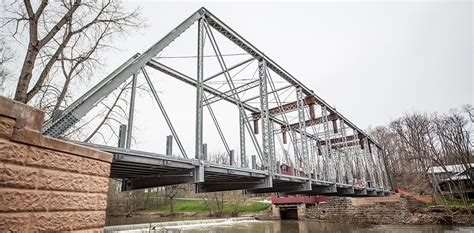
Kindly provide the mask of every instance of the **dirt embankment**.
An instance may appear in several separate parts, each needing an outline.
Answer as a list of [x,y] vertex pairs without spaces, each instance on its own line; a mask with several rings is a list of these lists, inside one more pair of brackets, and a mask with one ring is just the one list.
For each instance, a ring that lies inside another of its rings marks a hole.
[[410,219],[405,224],[430,224],[453,225],[474,225],[474,208],[448,207],[420,207],[412,210]]

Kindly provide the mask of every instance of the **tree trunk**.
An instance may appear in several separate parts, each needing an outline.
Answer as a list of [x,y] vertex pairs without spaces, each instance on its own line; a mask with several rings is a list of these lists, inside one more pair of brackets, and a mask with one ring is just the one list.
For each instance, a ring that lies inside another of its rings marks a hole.
[[32,77],[32,73],[38,53],[39,52],[34,45],[30,44],[28,47],[27,54],[26,54],[24,62],[18,82],[14,99],[17,101],[24,103],[27,103],[27,98],[28,88]]
[[62,89],[60,94],[57,99],[55,106],[52,112],[53,113],[59,109],[62,103],[63,102],[68,90],[70,82],[70,78],[66,78],[66,81],[64,82],[63,89]]
[[173,200],[174,202],[173,198],[170,198],[170,212],[173,213],[174,213],[174,205]]

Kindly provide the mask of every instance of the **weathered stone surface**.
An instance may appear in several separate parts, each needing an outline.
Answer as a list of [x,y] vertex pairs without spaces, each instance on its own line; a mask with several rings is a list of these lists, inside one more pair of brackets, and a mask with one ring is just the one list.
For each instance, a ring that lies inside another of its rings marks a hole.
[[26,160],[26,159],[30,153],[28,146],[11,142],[8,140],[0,138],[0,160],[3,161],[19,164],[24,164]]
[[406,207],[406,203],[401,200],[394,202],[383,201],[377,202],[376,199],[362,199],[358,205],[353,205],[351,199],[352,198],[343,198],[339,197],[337,198],[333,198],[326,203],[319,204],[312,207],[307,208],[306,213],[308,218],[321,220],[338,223],[361,224],[403,224],[410,218],[410,214]]
[[7,187],[23,188],[34,189],[36,188],[37,181],[38,179],[39,169],[17,165],[5,163],[4,164],[3,181],[0,185]]
[[29,213],[0,213],[0,232],[30,232],[29,225]]
[[16,122],[15,119],[9,117],[3,116],[0,115],[0,138],[11,138],[14,128]]
[[281,218],[280,211],[280,209],[278,205],[272,204],[271,211],[272,209],[272,217],[279,219]]
[[10,189],[0,188],[0,211],[2,212],[13,211],[17,212],[36,211],[47,211],[48,207],[49,191],[41,191],[17,189]]
[[112,154],[97,150],[91,148],[52,138],[45,136],[38,132],[32,130],[26,129],[15,129],[12,136],[11,140],[17,142],[25,144],[37,146],[39,147],[53,150],[72,154],[77,155],[84,157],[98,160],[106,162],[111,163],[112,159]]
[[51,212],[51,210],[106,210],[106,194],[82,193],[56,192],[50,192],[48,200],[48,208]]
[[307,218],[306,211],[306,204],[302,203],[300,203],[299,205],[298,203],[297,209],[297,213],[298,219],[305,219]]
[[80,165],[80,172],[84,174],[88,174],[97,176],[108,177],[110,173],[110,170],[111,164],[106,162],[90,159],[82,159]]
[[39,172],[37,182],[37,189],[50,190],[73,191],[84,192],[88,192],[89,190],[88,186],[89,178],[87,175],[85,175],[74,173],[45,169],[41,169],[41,172]]
[[90,176],[88,191],[90,192],[99,193],[107,193],[108,189],[108,186],[109,182],[108,178],[104,177]]
[[354,206],[365,205],[375,205],[379,203],[394,202],[400,202],[400,195],[396,194],[394,195],[393,195],[382,197],[366,197],[352,198],[348,198]]
[[105,212],[107,204],[108,177],[110,172],[111,154],[71,143],[47,137],[41,135],[44,114],[39,110],[0,96],[0,232],[10,231],[23,232],[64,231],[95,232],[103,232],[102,228],[105,224]]
[[77,230],[74,230],[75,233],[103,233],[104,231],[104,229],[102,228],[95,228],[91,229]]
[[76,172],[80,172],[81,169],[79,165],[81,161],[87,159],[81,157],[65,153],[49,150],[32,146],[30,149],[30,152],[26,161],[26,165],[60,170]]
[[2,96],[0,96],[0,115],[15,119],[16,121],[15,128],[21,128],[33,130],[39,132],[42,130],[42,125],[44,121],[44,113],[40,110],[22,103],[18,102]]
[[61,231],[74,230],[73,226],[74,222],[75,212],[37,212],[31,213],[30,222],[30,231]]
[[89,211],[85,212],[75,212],[73,219],[73,226],[72,224],[73,229],[77,229],[94,228],[103,226],[105,222],[106,215],[104,211]]

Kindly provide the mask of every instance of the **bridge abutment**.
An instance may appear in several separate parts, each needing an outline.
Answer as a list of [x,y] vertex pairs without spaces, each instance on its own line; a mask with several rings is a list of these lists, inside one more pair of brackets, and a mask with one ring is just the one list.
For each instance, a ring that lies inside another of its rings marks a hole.
[[0,186],[0,231],[36,232],[41,231],[75,231],[86,230],[90,232],[102,232],[105,224],[105,213],[107,202],[108,180],[112,158],[111,154],[59,140],[43,136],[41,132],[45,113],[39,110],[4,97],[0,97],[0,167],[1,171]]

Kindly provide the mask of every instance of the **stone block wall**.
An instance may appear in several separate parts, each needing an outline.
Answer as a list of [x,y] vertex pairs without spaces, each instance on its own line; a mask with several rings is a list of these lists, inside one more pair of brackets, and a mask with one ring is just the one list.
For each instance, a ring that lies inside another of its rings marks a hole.
[[411,214],[407,207],[406,199],[405,201],[398,196],[394,195],[390,197],[378,197],[356,198],[344,198],[340,197],[331,199],[327,202],[306,208],[306,214],[308,218],[313,219],[321,220],[329,222],[355,224],[402,224],[406,222],[411,218]]
[[105,223],[105,213],[107,202],[108,180],[112,158],[111,154],[106,153],[64,141],[46,137],[41,134],[44,115],[42,111],[0,96],[0,212],[0,231],[15,231],[26,232],[49,231],[74,231],[101,232]]

